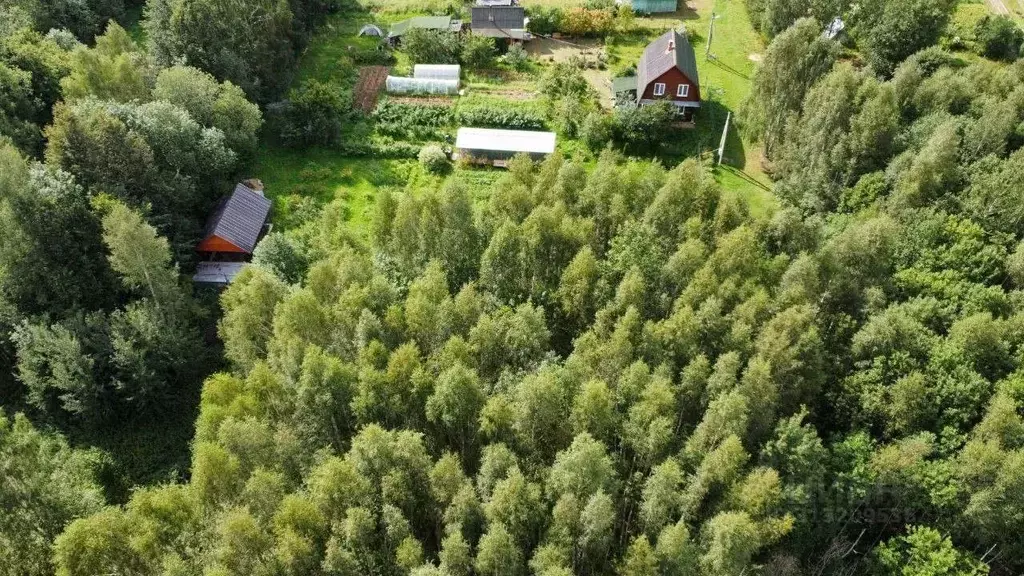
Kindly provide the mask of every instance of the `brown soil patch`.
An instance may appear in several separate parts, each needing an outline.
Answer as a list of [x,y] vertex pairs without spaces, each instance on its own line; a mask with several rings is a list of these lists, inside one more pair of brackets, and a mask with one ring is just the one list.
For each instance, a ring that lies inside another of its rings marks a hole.
[[380,93],[384,89],[388,73],[388,68],[384,66],[367,66],[359,69],[357,82],[354,91],[354,103],[356,107],[368,113],[373,111]]

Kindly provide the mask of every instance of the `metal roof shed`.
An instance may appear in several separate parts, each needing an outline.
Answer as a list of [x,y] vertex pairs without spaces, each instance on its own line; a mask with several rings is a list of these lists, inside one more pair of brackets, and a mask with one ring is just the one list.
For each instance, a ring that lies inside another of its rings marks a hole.
[[457,156],[484,161],[500,165],[520,153],[525,153],[537,160],[555,152],[556,135],[552,132],[490,129],[480,128],[460,128],[457,133],[455,147]]
[[461,69],[459,65],[437,64],[415,64],[413,77],[419,79],[430,79],[459,80]]
[[248,266],[248,263],[242,262],[199,262],[196,267],[196,271],[193,277],[193,282],[199,284],[206,284],[224,286],[231,283],[240,272]]

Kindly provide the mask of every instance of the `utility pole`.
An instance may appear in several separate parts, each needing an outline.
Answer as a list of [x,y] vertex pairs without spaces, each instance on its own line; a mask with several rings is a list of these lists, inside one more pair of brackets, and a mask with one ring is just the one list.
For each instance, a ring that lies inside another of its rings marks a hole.
[[710,26],[706,48],[706,59],[714,58],[711,53],[711,49],[714,33],[715,21],[718,16],[712,11],[710,22]]
[[731,118],[731,110],[727,115],[727,117],[720,144],[718,151],[718,165],[721,165],[724,157],[724,151],[726,143],[729,126]]

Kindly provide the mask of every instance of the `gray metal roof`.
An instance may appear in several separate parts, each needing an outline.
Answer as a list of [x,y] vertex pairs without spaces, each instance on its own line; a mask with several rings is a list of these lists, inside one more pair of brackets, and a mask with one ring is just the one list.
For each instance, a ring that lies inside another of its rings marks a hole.
[[526,25],[525,8],[518,6],[472,6],[471,28],[473,33],[488,36],[513,37],[519,39],[523,38]]
[[231,195],[222,200],[217,210],[208,222],[205,233],[205,238],[216,236],[228,241],[249,253],[253,251],[271,208],[271,201],[258,192],[251,189],[240,182]]
[[481,6],[509,6],[515,4],[515,0],[477,0],[476,5]]
[[248,264],[244,262],[199,262],[196,267],[196,272],[193,278],[193,282],[203,284],[227,285],[231,283],[234,279]]
[[699,80],[695,52],[687,37],[683,34],[679,34],[676,30],[670,30],[653,41],[645,50],[641,57],[637,70],[637,91],[643,93],[651,82],[674,67],[678,68],[699,89]]

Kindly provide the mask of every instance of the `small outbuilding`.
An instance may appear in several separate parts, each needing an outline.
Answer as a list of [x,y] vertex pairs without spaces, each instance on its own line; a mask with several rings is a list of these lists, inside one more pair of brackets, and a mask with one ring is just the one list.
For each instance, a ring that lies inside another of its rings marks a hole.
[[464,158],[472,162],[500,166],[505,166],[516,154],[525,153],[535,160],[541,160],[555,151],[556,141],[556,134],[551,132],[474,128],[460,128],[457,133],[453,158]]
[[527,30],[528,21],[525,14],[525,8],[509,4],[510,5],[476,5],[471,8],[471,30],[473,34],[518,42],[531,39],[531,35]]
[[373,24],[366,24],[359,30],[358,36],[367,36],[383,38],[385,35],[381,28]]
[[207,262],[198,262],[193,279],[193,283],[217,286],[225,286],[231,283],[239,273],[249,265],[247,262]]
[[196,251],[205,256],[207,260],[238,261],[247,259],[252,253],[264,230],[271,206],[271,201],[262,194],[262,185],[251,182],[258,190],[244,183],[239,183],[231,195],[223,199],[207,223],[203,240],[196,246]]

